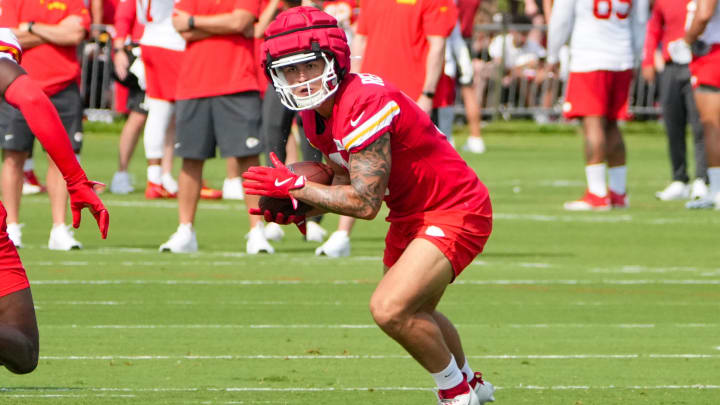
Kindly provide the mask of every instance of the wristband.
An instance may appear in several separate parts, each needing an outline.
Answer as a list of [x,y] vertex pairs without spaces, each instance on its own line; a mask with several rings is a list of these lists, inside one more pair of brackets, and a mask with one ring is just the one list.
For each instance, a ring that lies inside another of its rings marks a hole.
[[29,33],[33,33],[32,30],[32,28],[35,23],[34,21],[29,21],[31,22],[28,22],[27,28],[27,32]]
[[429,99],[433,99],[436,93],[428,91],[423,91],[422,94],[423,95],[429,98]]
[[189,29],[194,29],[195,27],[195,23],[194,16],[190,16],[188,20],[188,25]]

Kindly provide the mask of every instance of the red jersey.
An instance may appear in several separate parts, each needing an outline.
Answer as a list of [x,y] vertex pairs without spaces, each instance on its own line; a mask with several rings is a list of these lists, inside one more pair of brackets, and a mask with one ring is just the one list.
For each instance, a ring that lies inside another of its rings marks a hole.
[[136,2],[131,0],[121,0],[118,4],[114,14],[114,24],[116,31],[116,37],[126,39],[129,35],[132,42],[138,43],[143,34],[144,26],[140,23],[136,17]]
[[446,210],[466,211],[491,215],[488,191],[476,175],[414,101],[393,86],[376,76],[368,74],[349,74],[342,81],[336,93],[332,116],[326,121],[312,110],[301,112],[305,133],[310,143],[333,161],[348,169],[350,155],[364,149],[383,134],[390,133],[392,164],[388,186],[384,200],[390,210],[387,220],[391,222],[424,212]]
[[[46,43],[23,51],[22,66],[34,81],[38,83],[48,96],[52,96],[79,78],[80,68],[77,57],[77,46],[62,46]],[[2,11],[0,15],[0,26],[7,27],[17,27],[22,22],[32,21],[47,24],[59,24],[62,20],[71,15],[81,16],[85,30],[89,29],[90,23],[90,17],[84,5],[83,0],[56,0],[49,2],[13,0],[2,0]]]
[[457,0],[457,4],[462,37],[468,39],[472,37],[474,20],[478,8],[482,0]]
[[362,3],[356,32],[367,37],[361,71],[378,75],[396,86],[414,100],[418,99],[421,94],[425,76],[427,55],[429,48],[426,36],[449,36],[457,21],[457,9],[452,0],[397,0],[393,1],[367,1]]
[[667,49],[667,45],[674,40],[684,37],[688,10],[692,0],[655,0],[650,18],[647,24],[646,34],[643,53],[643,66],[654,66],[654,53],[659,43],[662,43],[662,54],[665,61],[670,61],[670,57]]
[[[185,99],[207,97],[230,94],[247,91],[258,91],[257,70],[254,54],[254,39],[238,34],[230,35],[214,35],[206,39],[188,42],[179,75],[179,79],[177,87],[177,99]],[[259,0],[218,0],[214,1],[198,0],[178,0],[175,7],[192,15],[212,15],[230,13],[237,9],[245,10],[258,17]]]

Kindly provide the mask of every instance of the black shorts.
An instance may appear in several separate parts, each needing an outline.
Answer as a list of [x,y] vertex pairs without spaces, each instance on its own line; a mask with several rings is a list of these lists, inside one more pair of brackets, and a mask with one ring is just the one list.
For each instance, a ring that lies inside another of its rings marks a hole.
[[[83,109],[81,96],[77,84],[73,83],[49,98],[58,112],[63,126],[68,134],[75,153],[81,153],[83,138],[82,126]],[[21,112],[3,101],[0,110],[0,132],[3,136],[0,140],[0,147],[5,150],[32,152],[34,136]]]
[[252,91],[212,97],[182,100],[176,100],[176,135],[175,152],[177,156],[190,159],[203,160],[214,157],[218,147],[221,157],[245,157],[259,155],[263,150],[263,145],[260,138],[261,103],[258,92]]

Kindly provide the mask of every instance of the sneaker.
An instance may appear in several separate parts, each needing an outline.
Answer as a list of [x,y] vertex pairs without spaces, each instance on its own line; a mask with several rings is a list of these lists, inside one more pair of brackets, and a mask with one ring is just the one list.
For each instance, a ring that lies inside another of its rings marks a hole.
[[482,138],[483,137],[469,136],[462,150],[472,153],[477,154],[481,154],[486,151],[486,147]]
[[156,199],[173,198],[177,198],[177,194],[168,192],[162,185],[148,181],[145,192],[145,199]]
[[186,253],[193,253],[198,251],[198,246],[195,232],[191,225],[187,224],[182,224],[178,226],[177,231],[170,236],[169,240],[159,247],[159,252]]
[[284,232],[281,225],[271,222],[266,224],[265,223],[263,232],[264,236],[267,240],[278,241],[282,240],[284,236]]
[[324,238],[327,234],[327,231],[323,228],[315,221],[307,221],[306,226],[306,233],[305,237],[306,241],[313,242],[323,242]]
[[610,211],[611,205],[609,196],[604,197],[600,197],[586,190],[585,194],[581,199],[574,201],[564,203],[564,209],[570,211]]
[[40,183],[35,174],[33,169],[22,172],[24,176],[22,195],[29,195],[43,193],[47,191],[46,187]]
[[442,398],[438,392],[438,405],[480,405],[481,403],[479,400],[477,395],[473,389],[469,389],[466,393],[454,396],[453,398]]
[[611,207],[615,209],[622,209],[629,208],[629,198],[627,193],[621,194],[616,193],[609,189],[609,195]]
[[110,185],[110,192],[114,194],[126,194],[133,193],[134,189],[130,175],[126,172],[122,171],[115,172]]
[[70,227],[64,224],[59,225],[54,225],[51,231],[48,244],[48,248],[51,250],[61,250],[68,251],[74,249],[82,249],[82,244],[73,237],[74,233],[70,231]]
[[470,386],[476,394],[478,398],[479,403],[482,404],[495,401],[494,394],[495,388],[490,382],[484,381],[480,372],[475,372],[475,373],[472,379],[469,383]]
[[325,243],[316,249],[315,254],[319,256],[324,254],[333,258],[349,256],[351,250],[350,239],[346,231],[335,231],[328,239]]
[[660,191],[655,194],[657,198],[663,201],[679,200],[688,199],[690,195],[690,187],[686,184],[680,181],[673,181],[664,189]]
[[709,188],[703,179],[698,178],[693,181],[690,187],[690,194],[689,196],[691,200],[696,200],[706,198],[709,192]]
[[22,247],[22,234],[21,229],[25,224],[12,223],[7,225],[7,230],[8,236],[14,245],[18,249]]
[[706,209],[717,208],[716,203],[713,199],[706,196],[707,197],[695,200],[688,201],[684,206],[688,209]]
[[237,177],[238,178],[228,179],[226,178],[223,183],[222,194],[222,199],[244,200],[244,190],[243,190],[241,178]]
[[166,191],[172,195],[176,195],[178,191],[178,184],[176,180],[172,176],[170,173],[164,173],[161,178],[161,182],[162,186]]
[[204,183],[201,189],[200,196],[201,199],[208,199],[212,200],[221,199],[223,196],[223,192],[220,190],[207,187]]
[[274,249],[269,243],[266,238],[264,234],[264,226],[262,222],[258,222],[258,224],[250,230],[250,231],[246,236],[247,240],[246,247],[246,252],[249,254],[257,254],[263,252],[270,254],[274,253]]

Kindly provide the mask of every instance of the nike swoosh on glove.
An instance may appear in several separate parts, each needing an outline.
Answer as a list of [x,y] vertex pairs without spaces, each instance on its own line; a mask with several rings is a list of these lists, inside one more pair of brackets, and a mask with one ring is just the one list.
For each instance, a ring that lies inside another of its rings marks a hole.
[[277,223],[283,225],[287,225],[293,223],[297,226],[300,232],[304,235],[306,234],[306,215],[286,215],[282,213],[278,213],[273,217],[271,210],[266,210],[264,211],[258,208],[251,208],[248,212],[252,215],[262,215],[266,222],[272,222]]
[[78,228],[81,221],[81,213],[82,209],[87,207],[96,219],[102,238],[106,240],[109,226],[109,213],[96,193],[100,191],[105,187],[105,184],[85,179],[67,186],[70,199],[70,203],[73,219],[73,227]]
[[306,183],[306,177],[295,174],[282,163],[277,157],[274,152],[270,152],[270,158],[274,167],[268,167],[254,166],[249,168],[242,176],[245,180],[250,180],[243,182],[243,187],[246,193],[252,195],[260,195],[278,198],[286,198],[291,200],[294,209],[297,209],[298,203],[296,199],[289,194],[290,190],[298,189],[304,187]]

